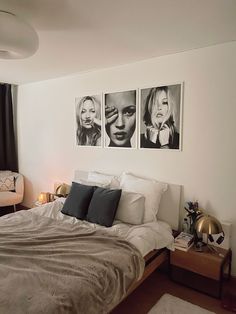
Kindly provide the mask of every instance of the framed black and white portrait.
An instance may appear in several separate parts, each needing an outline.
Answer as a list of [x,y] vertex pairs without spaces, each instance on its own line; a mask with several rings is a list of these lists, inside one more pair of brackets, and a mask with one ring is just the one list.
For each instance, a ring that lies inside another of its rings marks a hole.
[[181,132],[182,98],[182,83],[177,84],[152,87],[140,89],[140,108],[139,141],[139,148],[160,149],[181,150]]
[[100,95],[88,95],[81,97],[77,97],[75,101],[76,113],[76,139],[77,145],[82,146],[88,146],[86,147],[94,146],[101,147],[103,141],[102,132],[103,134],[102,127],[102,108],[101,104],[102,96]]
[[104,147],[129,148],[137,148],[137,90],[128,90],[126,91],[107,93],[104,94],[104,111],[103,109],[104,118],[105,140]]

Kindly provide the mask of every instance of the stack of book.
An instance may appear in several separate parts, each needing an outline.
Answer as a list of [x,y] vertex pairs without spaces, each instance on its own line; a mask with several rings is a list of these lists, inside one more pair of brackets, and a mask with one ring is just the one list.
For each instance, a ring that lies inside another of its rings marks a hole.
[[176,249],[184,251],[188,251],[189,249],[193,244],[194,236],[191,234],[183,232],[182,232],[175,238],[174,243],[175,250]]

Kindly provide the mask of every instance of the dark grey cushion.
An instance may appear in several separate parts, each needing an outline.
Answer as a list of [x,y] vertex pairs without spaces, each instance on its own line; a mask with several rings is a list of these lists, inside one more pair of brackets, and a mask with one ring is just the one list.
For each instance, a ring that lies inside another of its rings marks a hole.
[[72,182],[72,186],[71,187],[70,192],[66,200],[62,209],[62,213],[71,216],[75,217],[82,220],[86,217],[88,210],[89,205],[95,189],[95,186],[88,186],[83,184],[75,183],[77,182]]
[[116,190],[107,189],[98,187],[94,192],[89,206],[86,220],[90,222],[96,223],[107,227],[110,227],[113,223],[118,206],[121,195],[121,190],[116,189]]

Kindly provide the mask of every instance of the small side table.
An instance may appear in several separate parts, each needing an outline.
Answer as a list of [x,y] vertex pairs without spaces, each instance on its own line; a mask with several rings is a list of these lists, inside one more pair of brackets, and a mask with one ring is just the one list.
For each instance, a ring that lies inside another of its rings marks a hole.
[[212,296],[220,298],[222,291],[222,286],[225,272],[227,269],[227,278],[229,279],[231,275],[231,265],[232,253],[231,249],[225,250],[226,249],[217,248],[217,252],[212,251],[205,247],[204,246],[203,252],[196,252],[193,246],[187,252],[176,249],[176,250],[170,253],[170,275],[173,280],[184,284],[185,285],[208,294]]

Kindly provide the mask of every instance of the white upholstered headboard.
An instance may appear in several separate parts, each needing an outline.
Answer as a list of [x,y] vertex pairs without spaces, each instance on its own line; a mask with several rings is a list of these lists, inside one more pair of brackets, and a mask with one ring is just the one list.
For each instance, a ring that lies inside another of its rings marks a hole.
[[[160,207],[158,212],[157,217],[160,220],[166,221],[171,226],[173,230],[178,230],[179,226],[179,216],[180,202],[180,198],[181,186],[179,185],[172,184],[168,183],[168,189],[163,195],[161,200]],[[88,171],[76,170],[75,173],[75,180],[78,179],[82,179],[86,180],[88,177]]]

